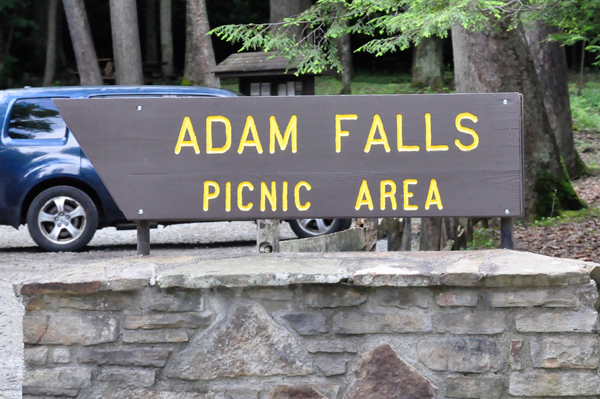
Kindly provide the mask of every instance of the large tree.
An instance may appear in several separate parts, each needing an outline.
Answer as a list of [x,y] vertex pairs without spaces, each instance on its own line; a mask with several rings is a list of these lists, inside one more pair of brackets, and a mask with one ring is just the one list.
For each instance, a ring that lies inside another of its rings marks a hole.
[[95,49],[85,7],[83,0],[62,0],[67,18],[71,39],[73,46],[79,74],[81,85],[103,85],[102,77],[98,63]]
[[172,0],[160,0],[160,26],[161,48],[162,69],[163,75],[167,80],[174,75],[173,43],[172,20]]
[[220,87],[220,79],[215,76],[214,71],[216,64],[211,38],[209,34],[210,29],[205,0],[187,0],[187,18],[186,61],[184,78],[192,84],[202,84],[209,87]]
[[430,87],[434,89],[441,89],[443,86],[443,51],[442,40],[436,36],[425,38],[415,47],[413,58],[411,77],[411,85],[414,87]]
[[113,49],[115,64],[117,85],[144,85],[144,80],[142,66],[141,50],[139,36],[137,9],[135,0],[110,0],[110,9]]
[[144,9],[145,13],[145,61],[148,63],[154,64],[158,62],[158,47],[157,45],[158,41],[157,18],[157,0],[146,0]]
[[54,81],[54,77],[56,69],[57,41],[57,12],[59,0],[49,0],[47,30],[47,38],[46,61],[44,77],[43,82],[43,86],[51,86]]

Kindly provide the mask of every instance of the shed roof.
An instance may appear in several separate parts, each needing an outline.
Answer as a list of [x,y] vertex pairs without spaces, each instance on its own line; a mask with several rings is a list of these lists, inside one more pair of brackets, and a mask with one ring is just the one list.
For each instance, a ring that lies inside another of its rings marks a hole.
[[217,66],[214,71],[218,77],[262,76],[267,75],[279,75],[294,74],[297,70],[300,61],[296,60],[291,63],[289,59],[274,52],[247,52],[243,53],[235,53],[231,55]]

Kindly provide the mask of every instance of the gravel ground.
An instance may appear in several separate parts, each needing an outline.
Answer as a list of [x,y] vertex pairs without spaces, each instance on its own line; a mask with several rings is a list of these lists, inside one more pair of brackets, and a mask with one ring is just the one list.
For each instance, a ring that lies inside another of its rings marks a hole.
[[[37,276],[67,271],[88,263],[100,260],[136,256],[136,230],[118,231],[114,228],[106,228],[97,232],[87,251],[79,253],[46,253],[39,251],[29,236],[26,227],[21,227],[18,231],[10,227],[0,226],[0,399],[8,399],[21,398],[22,372],[22,325],[23,307],[14,295],[12,283]],[[220,257],[255,253],[256,237],[256,225],[252,222],[218,222],[175,225],[151,229],[151,254],[157,255],[193,253],[208,257]],[[297,238],[286,222],[281,224],[281,239]]]

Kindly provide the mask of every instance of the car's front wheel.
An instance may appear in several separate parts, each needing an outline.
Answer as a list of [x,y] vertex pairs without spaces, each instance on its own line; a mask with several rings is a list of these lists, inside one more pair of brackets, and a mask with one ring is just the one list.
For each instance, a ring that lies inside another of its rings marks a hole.
[[299,238],[307,238],[320,236],[337,232],[348,229],[351,225],[353,219],[297,219],[289,221],[290,227]]
[[27,223],[30,235],[41,248],[48,251],[77,251],[83,249],[92,238],[97,228],[98,220],[98,214],[95,204],[87,194],[76,188],[68,186],[56,186],[41,192],[32,202],[27,213]]

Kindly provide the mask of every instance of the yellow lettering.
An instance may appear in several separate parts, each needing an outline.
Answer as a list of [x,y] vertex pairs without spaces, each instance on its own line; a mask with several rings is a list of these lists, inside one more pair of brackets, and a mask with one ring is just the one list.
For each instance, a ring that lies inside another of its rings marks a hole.
[[[380,184],[380,209],[385,211],[386,207],[386,198],[390,198],[392,209],[395,210],[397,209],[397,204],[395,196],[396,192],[396,185],[394,181],[390,180],[382,180]],[[389,186],[390,187],[389,191],[385,188]]]
[[249,191],[254,191],[254,187],[251,182],[246,181],[242,182],[241,182],[238,186],[237,193],[237,202],[238,208],[242,211],[249,211],[253,208],[253,204],[254,203],[250,202],[246,205],[243,204],[243,189],[248,187]]
[[364,205],[368,206],[369,210],[373,210],[374,208],[373,203],[368,186],[366,180],[363,180],[360,188],[356,203],[355,209],[358,210]]
[[425,115],[426,133],[426,151],[446,151],[450,148],[446,145],[432,145],[431,121],[431,117],[430,113],[426,113]]
[[271,191],[269,192],[268,188],[265,182],[261,182],[261,195],[260,209],[263,213],[266,208],[266,199],[268,199],[271,205],[271,210],[276,211],[277,200],[276,199],[276,182],[272,180],[271,185]]
[[401,114],[397,114],[397,148],[399,152],[415,152],[420,150],[420,146],[404,146],[403,143],[403,117]]
[[[263,150],[258,134],[256,126],[254,120],[252,116],[248,116],[243,132],[238,151],[239,155],[243,153],[244,147],[256,147],[258,154],[262,154]],[[252,140],[248,140],[248,135],[250,132],[252,135]]]
[[295,187],[294,192],[295,202],[296,208],[300,211],[305,211],[309,209],[311,205],[311,203],[307,201],[303,206],[300,201],[300,196],[299,192],[300,188],[304,187],[307,191],[311,191],[311,187],[310,184],[305,181],[300,181]]
[[[217,182],[211,181],[205,181],[204,184],[203,211],[208,211],[209,207],[209,200],[217,198],[220,193],[220,188]],[[214,190],[211,194],[210,189],[211,188],[215,189]]]
[[470,151],[478,147],[479,142],[479,138],[477,133],[473,130],[469,128],[463,127],[461,124],[462,120],[466,119],[470,120],[476,124],[478,120],[477,116],[470,113],[460,113],[456,118],[455,124],[458,131],[464,133],[471,135],[473,138],[473,144],[466,146],[464,145],[456,138],[455,143],[458,148],[463,151]]
[[419,182],[418,181],[414,179],[406,179],[403,183],[404,205],[404,210],[410,211],[414,210],[418,210],[418,206],[416,205],[412,205],[409,203],[409,199],[415,195],[411,192],[409,192],[409,185],[415,185]]
[[[207,154],[219,154],[224,153],[230,149],[231,145],[231,130],[232,130],[230,121],[226,118],[222,116],[210,116],[206,118],[206,150]],[[212,127],[215,122],[223,123],[225,127],[226,142],[224,146],[219,148],[213,148],[213,136]]]
[[226,195],[225,208],[226,212],[230,212],[231,210],[231,182],[227,182],[226,185]]
[[275,116],[270,116],[270,152],[272,155],[275,151],[275,141],[277,141],[281,150],[283,151],[286,149],[291,137],[291,145],[292,153],[297,153],[297,116],[293,114],[285,131],[285,133],[283,137],[277,123]]
[[[197,140],[190,118],[186,116],[183,121],[178,140],[176,144],[175,151],[174,149],[175,154],[179,154],[182,147],[193,147],[197,155],[200,151]],[[186,132],[188,132],[191,140],[187,141],[185,140]]]
[[[443,210],[443,205],[441,199],[436,180],[432,178],[430,185],[427,200],[425,206],[425,210],[429,210],[430,206],[433,205],[437,205],[439,210]],[[435,195],[435,200],[434,198]]]
[[282,197],[282,209],[285,213],[288,209],[288,182],[286,181],[283,182]]
[[[388,143],[387,136],[384,129],[380,116],[377,114],[375,114],[373,120],[372,126],[369,135],[364,151],[365,153],[369,153],[372,145],[383,145],[386,152],[390,152],[390,147]],[[377,130],[379,131],[381,138],[379,139],[375,139],[374,136]]]
[[341,152],[341,136],[349,136],[349,131],[341,130],[341,120],[357,120],[358,116],[355,114],[350,114],[342,115],[338,114],[335,116],[336,132],[335,142],[336,146],[336,152],[339,153]]

